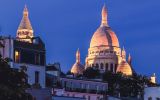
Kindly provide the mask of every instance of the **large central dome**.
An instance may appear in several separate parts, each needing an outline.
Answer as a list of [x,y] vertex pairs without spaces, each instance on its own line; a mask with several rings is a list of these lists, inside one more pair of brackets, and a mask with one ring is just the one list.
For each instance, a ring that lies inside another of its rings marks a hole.
[[102,20],[101,25],[96,31],[92,37],[90,44],[90,48],[93,47],[106,46],[110,46],[119,47],[119,43],[118,39],[116,35],[111,29],[108,25],[107,18],[107,13],[106,6],[104,6],[102,10]]

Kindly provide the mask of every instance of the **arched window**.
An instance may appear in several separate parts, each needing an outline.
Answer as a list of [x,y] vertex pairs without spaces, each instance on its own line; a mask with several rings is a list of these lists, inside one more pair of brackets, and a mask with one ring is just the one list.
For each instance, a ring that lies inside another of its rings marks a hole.
[[104,70],[108,71],[108,63],[106,63],[105,66],[106,69]]
[[111,63],[110,66],[111,72],[114,72],[113,63]]
[[117,69],[117,64],[115,64],[115,73]]
[[96,64],[96,68],[98,69],[99,68],[99,64],[97,62]]
[[105,53],[109,53],[109,51],[107,50],[105,50]]
[[101,69],[104,69],[104,66],[102,62],[100,65]]
[[92,64],[92,67],[94,67],[94,64]]

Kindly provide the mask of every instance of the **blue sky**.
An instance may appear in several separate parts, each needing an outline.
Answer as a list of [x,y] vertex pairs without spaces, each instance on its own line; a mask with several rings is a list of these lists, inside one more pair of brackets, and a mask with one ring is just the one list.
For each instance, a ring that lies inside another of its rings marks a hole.
[[29,12],[30,19],[36,36],[40,36],[46,44],[47,56],[47,63],[61,62],[62,70],[67,71],[71,68],[75,61],[75,53],[78,47],[80,48],[81,54],[81,61],[84,65],[85,58],[87,54],[88,49],[91,37],[96,30],[100,24],[101,16],[101,9],[105,1],[108,9],[109,24],[118,36],[121,47],[125,47],[126,51],[131,54],[133,61],[133,66],[136,71],[141,74],[150,75],[155,72],[159,78],[160,74],[160,14],[160,0],[0,0],[0,34],[6,35],[10,35],[15,36],[19,24],[22,17],[22,12],[25,4],[27,4]]

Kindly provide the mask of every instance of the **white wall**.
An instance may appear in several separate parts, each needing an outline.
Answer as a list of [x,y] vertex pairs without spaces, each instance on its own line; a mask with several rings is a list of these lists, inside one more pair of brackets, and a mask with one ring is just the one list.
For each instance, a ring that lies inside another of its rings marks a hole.
[[27,67],[27,72],[26,72],[28,76],[28,83],[31,85],[35,83],[35,72],[38,71],[39,73],[39,83],[43,89],[44,87],[45,89],[45,66],[41,66],[28,64],[19,64],[15,63],[13,64],[14,68],[15,68],[19,69],[21,65],[22,67],[23,65]]
[[4,48],[0,48],[0,53],[1,53],[3,58],[8,58],[6,57],[13,59],[11,60],[15,59],[13,57],[13,39],[7,38],[3,40],[1,40],[1,42],[4,46]]
[[[87,93],[75,92],[71,92],[65,91],[62,89],[56,89],[54,90],[56,94],[56,95],[61,96],[75,97],[84,98],[87,100],[101,100],[103,97],[104,99],[104,96],[100,94],[95,94]],[[98,99],[98,98],[99,98],[100,99]]]
[[152,97],[152,100],[157,100],[157,98],[160,98],[160,87],[148,87],[144,89],[144,100],[148,100],[149,97]]
[[[21,67],[19,66],[26,65],[27,67],[28,83],[31,85],[35,83],[35,71],[38,71],[39,73],[39,82],[42,88],[46,87],[45,86],[45,66],[34,65],[28,64],[24,64],[20,63],[20,64],[12,62],[10,63],[11,67],[11,68],[15,68],[19,69]],[[7,58],[7,57],[12,59],[14,62],[14,45],[13,47],[14,43],[13,44],[14,40],[13,38],[5,37],[4,36],[4,40],[0,40],[1,42],[4,46],[4,48],[0,48],[0,53],[1,53],[3,58]]]

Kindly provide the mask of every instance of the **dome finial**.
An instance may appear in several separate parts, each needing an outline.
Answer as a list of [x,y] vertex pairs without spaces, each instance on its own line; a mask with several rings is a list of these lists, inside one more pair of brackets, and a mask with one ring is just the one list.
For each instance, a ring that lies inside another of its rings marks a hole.
[[125,60],[126,60],[126,52],[124,46],[123,47],[122,52],[121,56],[122,54],[122,59]]
[[26,3],[23,11],[23,16],[28,16],[28,11]]
[[129,65],[131,65],[132,59],[131,54],[130,56],[130,52],[128,56],[128,61]]
[[108,17],[106,5],[104,4],[103,8],[102,9],[102,18],[101,25],[105,25],[108,26],[108,22],[107,19]]
[[80,63],[80,52],[78,47],[76,54],[76,62],[79,63]]

